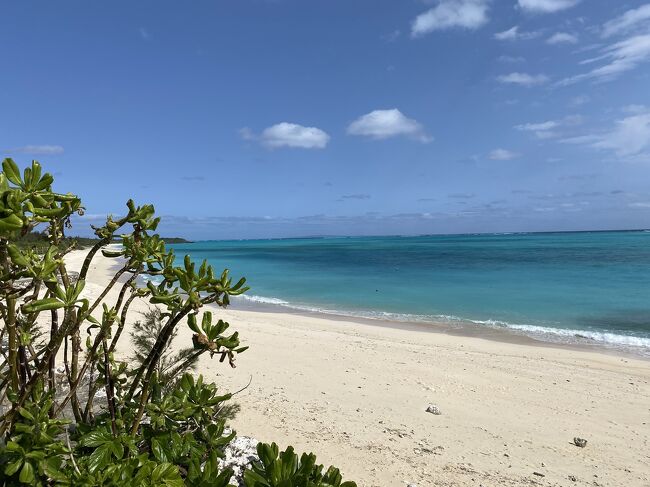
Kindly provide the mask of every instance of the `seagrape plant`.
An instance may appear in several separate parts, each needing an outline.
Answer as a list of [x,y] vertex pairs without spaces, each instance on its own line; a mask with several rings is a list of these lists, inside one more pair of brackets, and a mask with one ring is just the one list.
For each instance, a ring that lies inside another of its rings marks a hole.
[[[245,279],[233,282],[227,270],[218,275],[206,261],[197,266],[187,255],[181,265],[156,232],[159,221],[151,205],[138,206],[129,199],[123,217],[108,216],[104,225],[92,227],[97,238],[79,269],[69,269],[65,258],[76,246],[65,234],[75,214],[82,215],[85,208],[77,195],[53,191],[53,177],[35,161],[21,172],[13,160],[3,160],[0,181],[0,485],[149,486],[181,486],[228,487],[234,472],[218,463],[235,434],[225,424],[231,393],[222,393],[215,384],[183,371],[204,354],[234,366],[237,355],[245,351],[237,332],[228,333],[229,323],[215,318],[205,306],[227,307],[231,297],[246,292]],[[355,487],[353,482],[342,483],[339,473],[331,468],[325,476],[310,455],[298,462],[291,449],[279,456],[276,445],[258,445],[261,455],[246,475],[246,486]],[[141,299],[158,311],[152,335],[137,346],[138,361],[120,360],[117,351],[129,355],[130,306]],[[100,254],[115,261],[114,274],[98,292],[83,293],[95,258]],[[194,333],[176,367],[164,361],[167,346],[180,327],[187,327]],[[47,235],[47,247],[36,250],[19,244],[21,237],[37,230]],[[176,371],[176,380],[170,381],[169,371]]]

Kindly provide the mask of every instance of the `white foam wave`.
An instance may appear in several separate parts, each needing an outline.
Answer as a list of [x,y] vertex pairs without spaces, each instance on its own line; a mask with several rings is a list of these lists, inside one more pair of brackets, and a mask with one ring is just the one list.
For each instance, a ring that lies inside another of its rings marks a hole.
[[290,303],[286,301],[276,298],[268,297],[253,295],[241,295],[237,297],[247,301],[265,304],[271,304],[285,306],[289,306],[290,308]]
[[643,347],[650,348],[650,338],[619,334],[608,332],[601,332],[589,330],[583,330],[556,328],[547,327],[532,325],[526,325],[508,324],[507,327],[516,330],[529,333],[540,334],[546,334],[590,340],[606,344],[633,347]]
[[277,298],[252,295],[243,295],[238,297],[249,302],[279,306],[300,311],[370,319],[417,323],[445,323],[470,324],[510,330],[548,341],[558,341],[574,343],[588,341],[606,346],[650,349],[650,338],[619,334],[612,332],[549,327],[544,326],[512,323],[500,320],[489,319],[485,320],[472,320],[453,315],[427,315],[407,314],[378,311],[346,311],[296,304]]

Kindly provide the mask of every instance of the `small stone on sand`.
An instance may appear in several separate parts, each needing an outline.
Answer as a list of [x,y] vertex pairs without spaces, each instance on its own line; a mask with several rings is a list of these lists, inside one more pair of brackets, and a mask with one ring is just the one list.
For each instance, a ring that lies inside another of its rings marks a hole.
[[429,404],[427,408],[426,407],[426,412],[436,415],[440,415],[442,414],[440,409],[435,405]]
[[581,448],[583,448],[587,445],[587,441],[588,440],[577,437],[576,437],[573,439],[573,443],[577,446]]

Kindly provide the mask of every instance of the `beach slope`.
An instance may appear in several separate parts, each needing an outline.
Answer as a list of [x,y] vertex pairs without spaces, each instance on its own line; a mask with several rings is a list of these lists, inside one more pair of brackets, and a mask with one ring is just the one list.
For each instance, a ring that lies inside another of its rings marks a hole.
[[[240,331],[243,342],[251,348],[239,357],[235,370],[208,357],[202,358],[197,372],[229,391],[239,390],[252,378],[251,385],[234,398],[242,407],[233,425],[239,433],[317,453],[319,462],[339,466],[346,478],[357,480],[359,486],[477,486],[646,486],[650,485],[650,361],[601,353],[432,332],[425,327],[390,326],[298,314],[218,310],[218,316]],[[90,296],[98,296],[102,285],[107,282],[115,261],[98,256],[95,260],[85,292]],[[69,270],[78,270],[86,252],[76,251],[68,256]],[[175,344],[190,344],[191,332],[183,326]],[[133,307],[133,322],[148,305],[139,303]],[[573,444],[574,436],[588,439],[584,449]],[[429,404],[439,407],[439,416],[425,411]],[[130,350],[125,346],[117,355],[128,357]]]

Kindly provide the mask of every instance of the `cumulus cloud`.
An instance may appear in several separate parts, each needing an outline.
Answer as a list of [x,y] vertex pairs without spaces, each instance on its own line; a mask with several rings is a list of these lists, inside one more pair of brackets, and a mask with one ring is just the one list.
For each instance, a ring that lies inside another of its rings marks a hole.
[[553,13],[570,8],[578,4],[581,0],[518,0],[519,7],[526,11],[537,13]]
[[16,153],[36,155],[58,155],[64,153],[64,148],[59,145],[27,145],[25,146],[17,147],[10,149],[5,150],[10,153]]
[[440,0],[437,6],[421,14],[413,21],[411,31],[413,37],[420,36],[438,30],[444,30],[454,28],[463,28],[473,30],[479,28],[488,22],[488,0]]
[[549,80],[547,76],[541,74],[537,75],[533,75],[525,73],[515,72],[508,74],[497,77],[498,81],[505,84],[515,84],[528,87],[547,83]]
[[538,32],[522,32],[519,30],[519,26],[515,26],[507,30],[497,33],[494,36],[495,39],[504,41],[527,40],[536,38],[541,34]]
[[357,135],[369,137],[375,139],[384,139],[397,136],[406,136],[424,143],[432,142],[433,138],[427,134],[421,124],[415,120],[407,117],[397,109],[388,109],[384,110],[376,110],[361,116],[349,125],[347,131],[351,135]]
[[578,38],[575,35],[563,32],[558,32],[549,37],[546,42],[551,45],[564,44],[575,44],[578,42]]
[[263,130],[259,136],[255,135],[249,128],[245,127],[240,130],[240,136],[245,140],[258,140],[262,145],[272,149],[286,147],[293,148],[316,149],[322,149],[326,147],[330,139],[329,135],[321,129],[314,127],[306,127],[295,123],[282,122],[269,127]]
[[602,48],[600,56],[583,61],[579,64],[585,65],[599,62],[604,64],[585,73],[566,78],[558,83],[561,86],[571,85],[584,80],[607,81],[613,80],[623,73],[634,69],[638,66],[649,61],[650,61],[650,34],[644,34],[630,37]]
[[639,27],[647,27],[650,23],[650,4],[646,4],[638,8],[629,10],[622,15],[605,23],[602,32],[602,36],[606,38],[616,35],[630,32]]
[[503,148],[499,148],[490,152],[488,156],[490,160],[505,161],[512,160],[518,158],[520,154]]
[[587,145],[597,149],[613,151],[617,155],[621,157],[637,156],[641,155],[650,149],[650,110],[643,113],[637,113],[616,121],[613,128],[603,133],[583,135],[582,136],[565,139],[564,142]]

